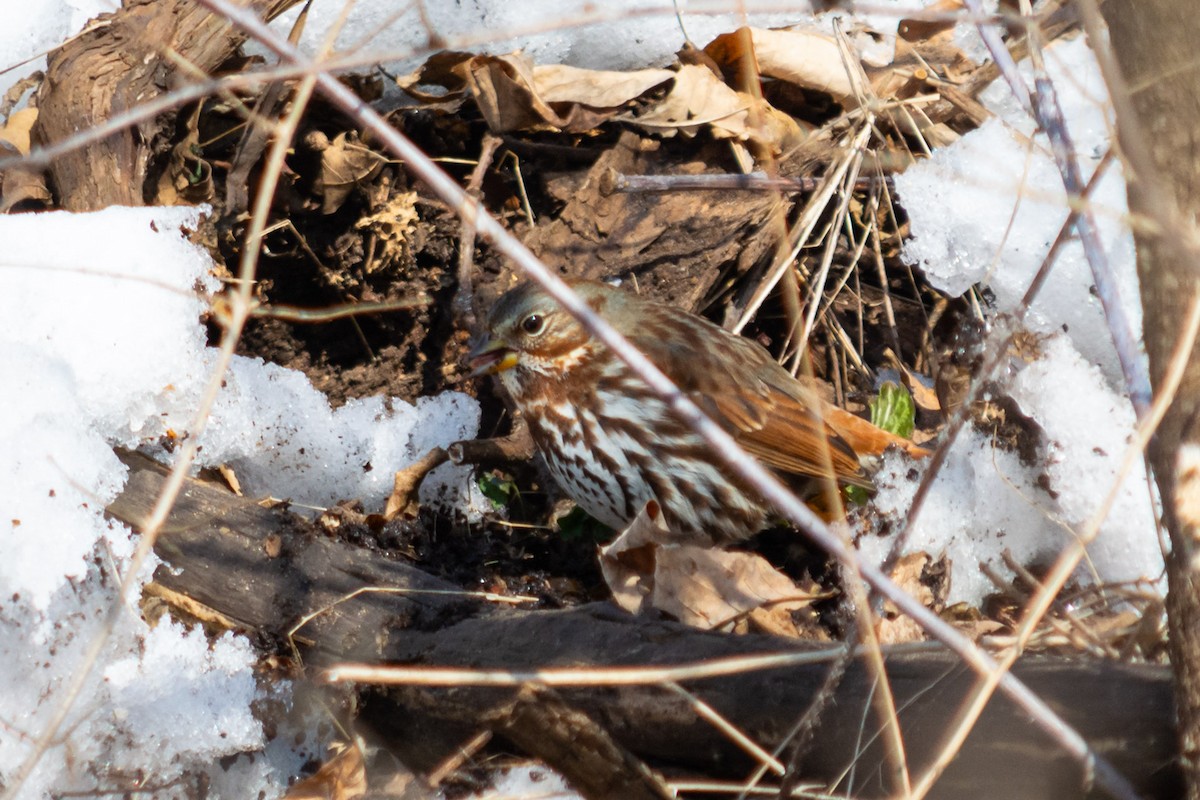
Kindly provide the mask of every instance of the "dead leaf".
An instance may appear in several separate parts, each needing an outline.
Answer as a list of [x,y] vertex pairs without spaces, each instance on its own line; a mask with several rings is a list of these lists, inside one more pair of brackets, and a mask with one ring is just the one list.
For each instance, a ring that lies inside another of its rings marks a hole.
[[409,466],[395,473],[393,490],[387,501],[383,515],[384,521],[390,521],[399,515],[414,516],[419,509],[418,490],[425,477],[431,470],[447,461],[449,457],[443,448],[434,448],[423,457]]
[[214,197],[211,165],[200,156],[198,125],[202,106],[197,103],[186,122],[187,131],[183,139],[173,147],[166,168],[158,179],[156,202],[161,205],[193,205],[207,202]]
[[359,142],[354,132],[339,133],[331,142],[322,132],[313,132],[306,137],[304,144],[321,155],[320,175],[314,185],[314,192],[322,197],[322,214],[331,214],[337,211],[355,188],[373,179],[387,161],[383,156]]
[[315,774],[298,782],[292,786],[285,796],[285,800],[354,800],[366,794],[367,790],[366,771],[361,751],[357,746],[342,744],[332,747],[337,752],[333,757],[322,765]]
[[483,115],[493,132],[553,130],[568,132],[586,132],[622,112],[626,105],[658,86],[669,82],[675,74],[665,69],[650,69],[627,72],[590,70],[560,65],[535,66],[523,53],[501,56],[477,56],[455,67],[472,93]]
[[[805,139],[805,132],[795,120],[767,103],[735,90],[727,85],[706,66],[686,65],[680,68],[668,94],[660,101],[639,112],[628,114],[621,120],[664,137],[677,133],[693,137],[703,130],[710,130],[714,137],[764,145],[771,153],[778,154],[798,146]],[[757,105],[757,113],[750,112]]]
[[[902,384],[911,394],[917,406],[925,411],[937,413],[941,411],[941,406],[935,389],[930,387],[920,374],[914,372],[905,365],[890,348],[885,348],[882,355],[889,365],[900,373]],[[934,383],[931,379],[927,383]]]
[[704,629],[721,628],[752,614],[759,627],[781,635],[796,635],[795,625],[791,623],[791,614],[810,605],[816,596],[813,592],[799,589],[792,581],[755,554],[673,543],[656,504],[652,501],[614,542],[601,550],[601,570],[616,602],[631,613],[638,613],[652,608],[669,614],[685,624]]
[[904,384],[910,391],[917,405],[924,410],[934,412],[940,412],[941,408],[936,391],[928,386],[905,366],[901,372]]
[[[890,576],[897,585],[920,602],[924,607],[933,607],[937,600],[932,590],[923,579],[926,568],[931,562],[930,556],[922,551],[906,555],[899,559]],[[900,612],[890,601],[884,603],[884,614],[880,617],[879,630],[879,639],[881,644],[894,644],[926,640],[925,634],[918,624],[908,616]]]
[[930,455],[931,451],[917,445],[911,440],[880,428],[869,421],[831,404],[826,404],[823,410],[825,420],[851,447],[858,455],[880,455],[889,447],[894,445],[899,447],[915,458],[922,458]]
[[595,109],[616,108],[644,95],[652,89],[673,79],[676,73],[666,69],[645,69],[626,72],[592,70],[563,65],[534,66],[533,72],[535,88],[542,99],[549,103],[578,103]]
[[785,81],[802,87],[830,94],[846,108],[856,108],[859,104],[858,98],[868,84],[861,64],[851,52],[849,61],[837,40],[825,34],[808,30],[775,30],[747,27],[718,37],[703,49],[715,61],[727,70],[741,71],[746,60],[754,67],[750,73]]
[[[12,110],[19,104],[26,93],[38,88],[44,80],[44,72],[38,70],[18,80],[9,87],[0,100],[0,118],[7,118]],[[36,108],[36,98],[31,95],[30,102],[30,108]]]
[[[396,82],[398,87],[414,98],[428,104],[439,103],[461,99],[468,89],[463,74],[458,69],[459,65],[473,58],[472,54],[459,51],[445,51],[434,54],[409,75],[398,78]],[[439,86],[443,91],[437,93],[421,90],[423,86]]]
[[[663,136],[678,134],[691,136],[708,129],[718,138],[766,145],[775,154],[789,150],[803,140],[805,133],[796,120],[756,98],[728,87],[714,70],[691,63],[672,69],[646,69],[627,72],[592,70],[562,65],[535,65],[522,53],[494,56],[451,53],[432,58],[419,69],[397,82],[403,90],[427,103],[443,102],[468,89],[493,132],[532,131],[587,132],[614,118]],[[444,93],[436,94],[419,88],[432,85],[444,88]]]
[[21,155],[29,155],[31,143],[30,134],[31,130],[38,117],[38,108],[28,107],[13,112],[9,117],[4,127],[0,129],[0,142],[7,142]]
[[663,100],[636,114],[629,114],[624,120],[652,131],[665,134],[675,131],[694,137],[705,125],[719,126],[727,135],[736,138],[745,138],[749,135],[746,119],[750,101],[728,86],[704,66],[685,65],[675,74],[672,88]]

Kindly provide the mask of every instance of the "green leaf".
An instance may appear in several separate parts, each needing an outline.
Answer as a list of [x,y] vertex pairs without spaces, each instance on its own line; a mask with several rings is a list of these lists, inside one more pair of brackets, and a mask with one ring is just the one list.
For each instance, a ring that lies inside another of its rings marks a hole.
[[847,499],[852,505],[859,506],[864,506],[869,502],[870,496],[869,492],[865,489],[859,486],[845,486],[843,491]]
[[496,472],[489,472],[479,477],[477,483],[481,491],[497,511],[507,510],[513,502],[519,499],[520,493],[516,485],[511,479]]
[[582,539],[590,541],[602,541],[612,538],[613,531],[608,527],[591,516],[579,506],[575,506],[570,512],[559,517],[557,522],[561,536],[566,540]]
[[915,404],[908,390],[893,382],[885,382],[881,387],[876,398],[870,401],[871,422],[878,427],[905,438],[911,437],[914,428],[915,414]]

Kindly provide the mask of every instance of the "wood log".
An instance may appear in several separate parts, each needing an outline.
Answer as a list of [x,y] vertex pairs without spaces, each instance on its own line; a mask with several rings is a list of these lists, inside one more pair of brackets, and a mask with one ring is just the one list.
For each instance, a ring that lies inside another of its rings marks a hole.
[[[441,594],[351,594],[363,586],[392,586],[409,590],[453,590],[446,583],[382,554],[298,530],[294,519],[282,511],[265,509],[211,484],[190,480],[155,549],[166,562],[154,579],[259,632],[281,637],[304,615],[327,609],[302,629],[301,651],[311,663],[349,660],[526,671],[553,666],[675,665],[757,653],[812,652],[813,645],[766,636],[734,636],[698,631],[670,621],[633,617],[606,603],[553,611],[501,610],[477,600]],[[1059,657],[1026,657],[1014,670],[1148,797],[1173,798],[1180,789],[1168,668]],[[744,776],[753,764],[720,733],[697,717],[686,699],[662,686],[589,688],[556,687],[554,696],[600,725],[621,747],[656,764],[690,768],[725,777]],[[933,797],[1072,798],[1092,796],[1082,768],[1059,750],[1006,699],[997,695],[933,792]],[[870,709],[871,681],[861,662],[850,665],[803,761],[805,778],[834,784],[861,797],[884,797],[883,758]],[[932,646],[922,651],[892,650],[885,661],[900,715],[910,769],[918,771],[931,760],[975,677],[951,654]],[[815,697],[829,667],[818,663],[689,682],[687,688],[767,749],[777,746]],[[367,715],[402,751],[404,743],[429,745],[431,719],[461,731],[489,727],[504,733],[498,713],[519,704],[518,688],[409,687],[380,690],[367,700]],[[122,495],[108,509],[113,516],[136,525],[156,499],[165,470],[144,456],[124,454],[132,475]],[[431,763],[438,753],[427,751],[420,760]]]
[[[465,615],[480,613],[482,603],[448,582],[368,549],[349,546],[314,532],[286,511],[265,508],[208,482],[189,479],[154,550],[168,564],[155,571],[155,582],[172,592],[183,594],[252,631],[283,639],[308,616],[313,616],[294,636],[314,665],[342,658],[377,660],[411,629],[438,629]],[[123,452],[118,454],[131,470],[124,492],[108,506],[108,514],[136,528],[147,517],[158,496],[166,471],[163,466],[142,454]]]
[[[44,146],[60,143],[79,132],[102,124],[115,116],[167,93],[175,81],[191,76],[180,65],[208,76],[235,52],[246,37],[224,20],[191,0],[127,0],[118,11],[100,16],[89,28],[51,53],[38,99],[39,115],[33,130],[35,142]],[[98,142],[83,146],[53,160],[49,171],[61,208],[74,211],[91,211],[113,205],[142,206],[157,133],[169,125],[174,115],[165,116],[115,133]],[[299,0],[253,0],[248,4],[269,20]]]

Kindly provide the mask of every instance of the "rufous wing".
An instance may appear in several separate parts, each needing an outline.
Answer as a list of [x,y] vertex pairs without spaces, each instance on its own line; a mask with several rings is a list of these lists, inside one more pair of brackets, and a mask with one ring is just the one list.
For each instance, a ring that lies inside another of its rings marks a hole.
[[706,413],[725,428],[744,449],[766,465],[783,473],[819,478],[829,475],[830,466],[839,483],[871,488],[871,482],[863,474],[856,453],[813,409],[821,408],[819,398],[779,366],[756,343],[724,333],[717,351],[705,353],[698,364],[693,350],[691,362],[667,337],[635,336],[631,340]]

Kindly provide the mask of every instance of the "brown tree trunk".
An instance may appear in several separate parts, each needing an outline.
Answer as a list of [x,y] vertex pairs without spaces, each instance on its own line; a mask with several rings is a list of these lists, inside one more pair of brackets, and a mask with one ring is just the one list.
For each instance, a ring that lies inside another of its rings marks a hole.
[[[1155,391],[1159,391],[1200,281],[1196,222],[1200,201],[1200,62],[1196,58],[1200,37],[1200,19],[1193,0],[1109,0],[1103,8],[1113,49],[1128,91],[1127,104],[1119,86],[1114,90],[1119,138],[1129,169],[1129,206],[1135,218],[1149,224],[1135,227],[1146,343]],[[1168,561],[1168,616],[1181,738],[1181,756],[1191,798],[1200,800],[1200,506],[1200,457],[1200,351],[1192,349],[1179,390],[1151,446],[1150,455],[1164,502],[1164,515],[1173,548]]]
[[[35,141],[44,146],[58,143],[161,96],[193,69],[208,75],[233,54],[246,37],[224,20],[191,0],[127,0],[122,10],[95,19],[88,30],[51,53],[39,98],[39,117],[34,129]],[[94,210],[111,205],[143,206],[145,186],[155,136],[171,119],[162,117],[121,130],[98,142],[83,146],[55,159],[48,171],[61,208],[76,211]],[[267,18],[275,16],[299,0],[251,0],[250,5]]]

